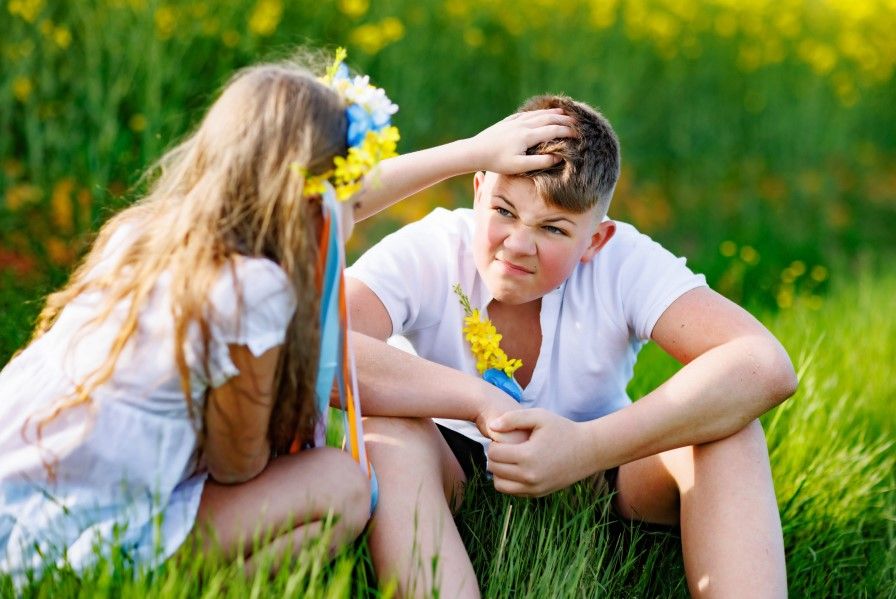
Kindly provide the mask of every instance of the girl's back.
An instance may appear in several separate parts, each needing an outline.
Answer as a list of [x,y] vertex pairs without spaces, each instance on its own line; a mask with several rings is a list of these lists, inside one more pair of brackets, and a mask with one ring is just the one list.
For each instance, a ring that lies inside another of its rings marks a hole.
[[[188,330],[185,355],[190,373],[193,415],[185,400],[175,356],[168,273],[162,272],[140,311],[136,329],[115,364],[111,378],[91,392],[91,403],[73,407],[48,420],[61,398],[73,395],[76,381],[81,381],[101,367],[122,325],[127,307],[121,302],[100,325],[84,327],[102,311],[102,293],[86,292],[69,303],[49,331],[13,359],[0,374],[0,455],[5,456],[0,466],[0,549],[0,570],[15,571],[42,563],[45,557],[61,556],[64,549],[72,565],[80,566],[94,559],[93,543],[117,539],[124,548],[144,553],[132,556],[141,562],[167,557],[180,545],[192,526],[206,474],[196,474],[204,394],[236,373],[227,351],[229,343],[247,344],[257,354],[281,343],[294,308],[294,298],[282,269],[268,259],[237,257],[233,269],[223,268],[208,301],[211,331],[206,372],[202,339],[195,325]],[[100,276],[126,247],[133,229],[123,225],[112,237],[100,263],[89,276]],[[161,538],[154,538],[154,514],[162,515]],[[19,547],[34,548],[27,551],[10,550]]]

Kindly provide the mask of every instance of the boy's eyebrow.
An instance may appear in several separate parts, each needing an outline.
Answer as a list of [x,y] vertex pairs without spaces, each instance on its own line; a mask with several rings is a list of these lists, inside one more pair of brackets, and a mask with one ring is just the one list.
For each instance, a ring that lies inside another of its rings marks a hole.
[[[552,223],[561,221],[565,221],[574,226],[577,224],[569,218],[564,216],[557,216],[554,217],[542,219],[542,222],[548,223]],[[503,201],[516,211],[516,206],[508,199],[504,196],[500,194],[493,194],[495,198],[497,198]]]

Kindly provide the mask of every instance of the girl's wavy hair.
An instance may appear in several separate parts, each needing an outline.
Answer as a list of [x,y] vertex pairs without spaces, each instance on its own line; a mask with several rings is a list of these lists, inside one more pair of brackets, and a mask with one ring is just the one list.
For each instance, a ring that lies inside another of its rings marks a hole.
[[[302,200],[303,173],[317,174],[332,166],[333,156],[346,154],[346,119],[340,98],[297,60],[249,67],[234,74],[193,134],[165,154],[143,177],[150,183],[147,195],[111,219],[100,229],[95,243],[63,289],[49,295],[34,332],[32,342],[51,328],[68,302],[85,293],[99,292],[103,298],[98,315],[83,327],[97,326],[122,307],[124,315],[107,357],[96,370],[77,383],[72,395],[61,399],[36,425],[38,445],[45,426],[66,409],[91,403],[91,394],[113,376],[118,359],[137,331],[139,314],[163,272],[170,276],[170,304],[174,335],[174,358],[192,422],[202,416],[193,401],[187,357],[188,331],[196,325],[204,350],[201,366],[209,373],[210,311],[208,300],[215,282],[228,270],[233,273],[238,256],[264,257],[278,264],[286,274],[296,298],[296,308],[287,329],[273,384],[274,406],[268,432],[273,452],[287,451],[297,434],[308,439],[316,421],[314,390],[319,352],[318,236],[321,222],[320,201]],[[108,269],[97,269],[113,234],[127,226],[129,240]],[[304,56],[301,61],[324,65],[324,56]]]

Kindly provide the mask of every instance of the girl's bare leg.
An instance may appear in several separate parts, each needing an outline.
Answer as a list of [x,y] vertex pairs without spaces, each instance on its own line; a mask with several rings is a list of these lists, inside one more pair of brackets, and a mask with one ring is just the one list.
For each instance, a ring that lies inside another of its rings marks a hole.
[[400,597],[430,596],[435,588],[444,597],[479,597],[478,583],[469,558],[453,519],[451,502],[458,499],[465,476],[460,466],[432,421],[427,419],[383,418],[367,418],[364,425],[368,451],[377,474],[380,492],[378,506],[371,524],[369,541],[375,569],[382,584],[393,578],[397,583]]
[[742,430],[727,438],[710,443],[674,450],[640,460],[620,467],[616,508],[623,517],[664,524],[680,524],[686,574],[690,591],[693,597],[787,597],[787,583],[782,530],[774,491],[764,434],[758,421],[754,421]]
[[276,458],[256,478],[241,484],[225,485],[209,480],[204,488],[193,533],[204,546],[231,559],[241,555],[247,559],[247,570],[253,571],[260,558],[270,556],[275,569],[283,558],[297,554],[306,542],[320,535],[325,520],[332,515],[334,522],[328,541],[330,553],[355,539],[363,530],[369,517],[370,493],[368,481],[358,466],[347,453],[331,448],[319,448]]

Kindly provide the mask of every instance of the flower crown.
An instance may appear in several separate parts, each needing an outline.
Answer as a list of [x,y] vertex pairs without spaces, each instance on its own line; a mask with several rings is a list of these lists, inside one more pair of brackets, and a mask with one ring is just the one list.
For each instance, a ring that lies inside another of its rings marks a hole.
[[344,48],[338,48],[333,62],[321,80],[338,94],[346,107],[348,152],[346,156],[334,156],[334,167],[323,174],[306,177],[302,197],[310,197],[323,194],[326,181],[333,185],[338,200],[343,201],[355,194],[360,188],[363,177],[380,161],[397,155],[396,148],[400,136],[398,129],[390,124],[391,115],[398,111],[398,106],[391,102],[383,90],[370,84],[368,75],[351,77],[344,63],[347,53]]

